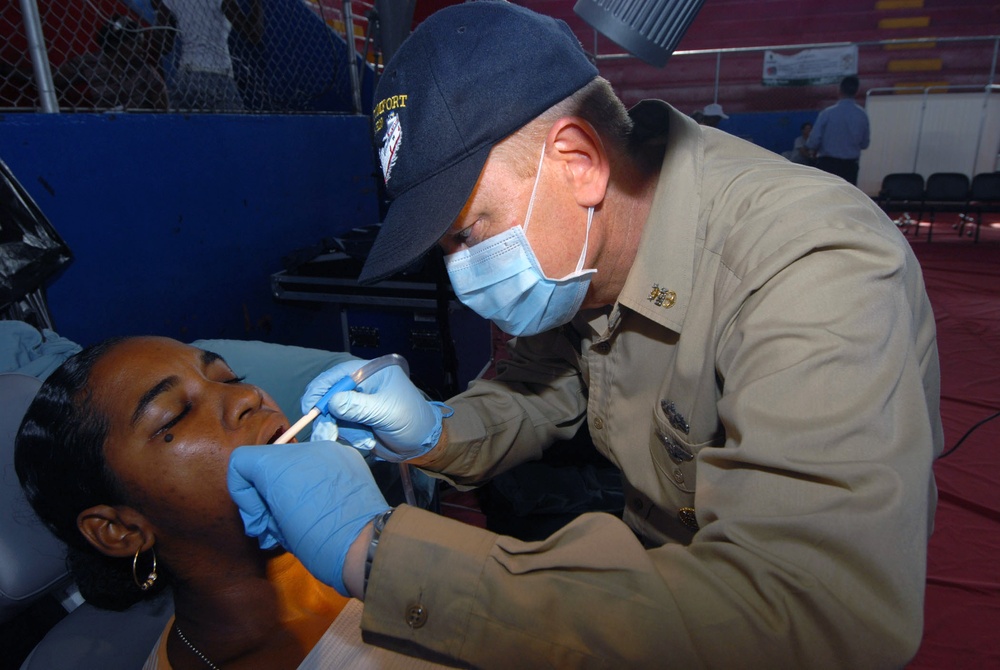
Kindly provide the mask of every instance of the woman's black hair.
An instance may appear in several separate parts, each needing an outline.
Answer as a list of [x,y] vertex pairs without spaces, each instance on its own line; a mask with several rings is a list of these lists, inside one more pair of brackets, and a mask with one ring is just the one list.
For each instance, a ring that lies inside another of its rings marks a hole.
[[[98,505],[119,505],[128,504],[122,485],[106,464],[105,445],[109,429],[108,419],[93,407],[88,386],[93,365],[125,338],[112,338],[85,348],[67,360],[46,379],[23,418],[15,442],[15,469],[26,497],[37,515],[56,536],[68,546],[67,565],[84,598],[93,605],[107,609],[122,610],[162,590],[166,582],[164,565],[158,566],[159,576],[153,587],[144,593],[133,580],[132,557],[122,558],[106,556],[91,545],[77,527],[77,517],[82,510]],[[152,559],[144,555],[140,559],[139,580],[145,580]]]

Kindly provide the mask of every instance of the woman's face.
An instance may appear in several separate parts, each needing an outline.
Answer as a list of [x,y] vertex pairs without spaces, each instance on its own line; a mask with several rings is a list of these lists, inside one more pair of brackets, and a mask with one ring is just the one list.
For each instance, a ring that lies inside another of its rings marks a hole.
[[229,455],[237,446],[270,443],[288,427],[289,422],[274,401],[259,388],[242,382],[219,356],[166,338],[145,337],[126,340],[110,349],[93,367],[88,386],[95,409],[109,419],[109,431],[104,453],[108,466],[124,486],[128,500],[162,532],[190,537],[204,534],[218,543],[220,531],[242,535],[242,525],[225,483]]

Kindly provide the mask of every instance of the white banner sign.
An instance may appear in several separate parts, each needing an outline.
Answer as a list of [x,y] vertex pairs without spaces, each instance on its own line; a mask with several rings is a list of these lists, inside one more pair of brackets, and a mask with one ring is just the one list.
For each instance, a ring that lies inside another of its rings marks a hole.
[[807,49],[792,55],[782,55],[770,50],[765,51],[762,83],[766,86],[788,86],[817,85],[838,83],[845,76],[858,74],[858,49],[856,45],[840,47]]

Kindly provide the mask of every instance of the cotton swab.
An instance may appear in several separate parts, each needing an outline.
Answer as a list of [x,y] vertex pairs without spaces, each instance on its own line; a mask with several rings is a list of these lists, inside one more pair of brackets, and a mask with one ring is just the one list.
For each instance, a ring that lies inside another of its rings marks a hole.
[[409,369],[408,364],[402,356],[392,353],[379,357],[368,362],[349,375],[341,379],[332,386],[308,412],[277,438],[273,444],[286,444],[322,413],[335,393],[353,390],[369,377],[388,366],[395,365],[403,368],[404,373],[409,375]]

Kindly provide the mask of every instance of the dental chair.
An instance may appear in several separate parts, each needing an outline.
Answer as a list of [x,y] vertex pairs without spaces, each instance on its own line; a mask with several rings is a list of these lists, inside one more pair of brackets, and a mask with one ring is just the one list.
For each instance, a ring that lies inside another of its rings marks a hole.
[[[140,668],[172,614],[173,606],[169,592],[121,612],[102,610],[82,601],[66,569],[64,546],[38,521],[23,495],[13,465],[14,439],[22,417],[41,384],[39,378],[16,373],[0,373],[0,512],[0,623],[11,620],[42,598],[55,598],[69,612],[53,626],[21,665],[21,670],[96,668],[111,670]],[[258,342],[227,340],[201,340],[192,344],[222,355],[238,374],[245,374],[248,381],[266,389],[292,421],[300,415],[299,398],[306,384],[322,371],[352,357],[347,354]],[[373,474],[391,505],[403,502],[397,469],[385,463],[372,463]],[[437,508],[436,481],[416,470],[412,476],[419,506]],[[298,435],[299,442],[309,439],[309,426]]]

